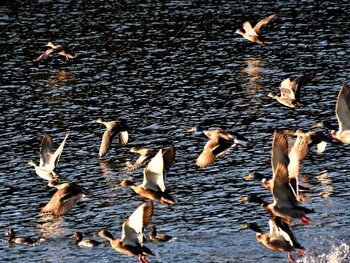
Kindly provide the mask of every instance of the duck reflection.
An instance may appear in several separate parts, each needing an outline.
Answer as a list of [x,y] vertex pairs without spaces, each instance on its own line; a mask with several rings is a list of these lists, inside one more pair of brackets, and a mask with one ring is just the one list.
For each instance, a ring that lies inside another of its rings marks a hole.
[[323,198],[328,198],[332,195],[334,190],[334,186],[332,184],[332,180],[328,175],[328,171],[322,171],[319,176],[314,177],[318,180],[318,181],[321,186],[324,186],[320,192],[319,191],[319,195]]
[[61,70],[56,74],[50,77],[50,81],[49,83],[50,87],[55,89],[63,86],[69,86],[75,83],[72,80],[73,73],[67,71]]
[[262,78],[261,73],[261,60],[253,57],[254,58],[250,58],[244,62],[247,66],[242,70],[244,73],[249,74],[248,79],[251,83],[255,83],[256,82],[260,79]]
[[40,236],[44,238],[49,238],[52,236],[65,234],[66,230],[61,225],[63,221],[63,217],[57,217],[53,215],[49,214],[40,214],[40,216],[39,221],[35,223],[35,227]]

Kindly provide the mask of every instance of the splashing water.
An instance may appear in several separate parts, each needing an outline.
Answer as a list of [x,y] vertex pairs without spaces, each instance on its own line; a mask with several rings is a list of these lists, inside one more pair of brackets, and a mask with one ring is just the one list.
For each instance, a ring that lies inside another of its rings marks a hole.
[[332,245],[330,251],[327,253],[318,254],[318,250],[314,249],[308,253],[308,257],[306,258],[305,259],[305,263],[335,263],[350,262],[350,247],[347,243],[343,243],[339,245],[335,244]]

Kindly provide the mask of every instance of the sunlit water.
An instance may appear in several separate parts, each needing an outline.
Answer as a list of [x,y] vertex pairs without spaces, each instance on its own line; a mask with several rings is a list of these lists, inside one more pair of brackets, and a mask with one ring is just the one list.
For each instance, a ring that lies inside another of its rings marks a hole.
[[[343,82],[349,81],[350,5],[347,1],[248,1],[239,3],[215,1],[207,5],[197,1],[170,1],[166,3],[125,1],[64,1],[60,3],[48,1],[5,1],[0,3],[1,52],[0,179],[0,228],[3,234],[0,249],[0,261],[37,262],[134,262],[138,260],[118,253],[107,245],[92,250],[78,248],[69,237],[76,231],[80,231],[90,238],[101,229],[108,229],[118,238],[121,234],[121,225],[143,199],[130,190],[118,186],[121,180],[130,176],[125,174],[127,162],[132,162],[138,157],[128,151],[133,146],[162,147],[174,142],[176,149],[176,163],[169,171],[167,181],[173,195],[179,199],[179,203],[168,209],[156,203],[153,221],[159,231],[177,237],[175,241],[164,244],[146,243],[156,255],[149,262],[288,262],[287,254],[269,250],[258,244],[252,231],[238,232],[239,227],[248,222],[257,222],[268,232],[268,215],[254,204],[239,204],[238,200],[252,191],[272,200],[259,182],[241,180],[243,176],[254,169],[271,175],[270,156],[273,129],[308,129],[321,118],[336,122],[334,111],[337,95]],[[312,225],[308,226],[293,221],[292,230],[306,250],[305,262],[349,262],[350,223],[349,202],[349,145],[330,144],[322,156],[312,151],[302,165],[301,183],[310,187],[305,205],[318,211],[311,215]],[[27,163],[31,158],[39,162],[39,148],[43,132],[52,135],[56,146],[61,142],[66,131],[70,132],[59,166],[61,178],[79,183],[94,192],[93,198],[85,198],[64,218],[56,218],[38,213],[54,193]],[[234,149],[209,168],[197,169],[193,162],[206,142],[205,138],[185,133],[186,129],[196,124],[212,128],[225,127],[239,132],[255,141],[254,145]],[[95,122],[100,116],[109,119],[126,118],[134,131],[126,148],[113,147],[102,161],[96,158],[104,127]],[[285,77],[293,78],[314,71],[317,76],[301,91],[306,107],[295,109],[286,108],[267,96],[270,91],[278,91],[278,85]],[[269,43],[265,45],[252,44],[233,32],[247,20],[255,22],[273,13],[280,15],[262,29]],[[80,57],[73,62],[54,56],[41,64],[32,61],[46,49],[45,44],[51,40],[71,45]],[[35,247],[8,245],[5,234],[8,227],[14,228],[19,234],[41,238]],[[137,182],[142,182],[142,169],[132,174]]]

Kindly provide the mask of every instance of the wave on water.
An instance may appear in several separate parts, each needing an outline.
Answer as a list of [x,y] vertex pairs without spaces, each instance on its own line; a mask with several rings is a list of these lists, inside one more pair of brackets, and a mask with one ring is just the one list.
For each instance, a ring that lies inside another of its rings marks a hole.
[[340,243],[342,244],[332,244],[330,251],[326,252],[319,253],[319,249],[313,248],[309,251],[308,252],[304,262],[307,263],[341,263],[350,262],[350,247],[349,245],[345,243]]

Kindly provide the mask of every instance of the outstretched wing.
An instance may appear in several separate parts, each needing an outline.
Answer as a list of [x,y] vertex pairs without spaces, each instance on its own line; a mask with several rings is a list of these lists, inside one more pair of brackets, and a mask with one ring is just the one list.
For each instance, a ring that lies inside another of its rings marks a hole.
[[142,186],[147,189],[154,190],[152,191],[157,191],[161,190],[163,193],[166,189],[166,188],[164,180],[164,165],[162,149],[160,149],[158,153],[153,157],[146,167],[143,172],[144,176],[144,178]]
[[260,26],[266,25],[268,23],[278,15],[274,14],[272,15],[271,15],[268,17],[264,19],[263,19],[256,24],[253,30],[258,34],[261,32],[260,28],[262,27]]
[[258,35],[254,30],[249,22],[244,22],[243,25],[243,29],[244,29],[246,34],[253,36],[258,36]]
[[344,83],[339,93],[336,105],[336,115],[338,120],[339,126],[339,131],[341,132],[346,130],[350,130],[350,87],[345,83]]

